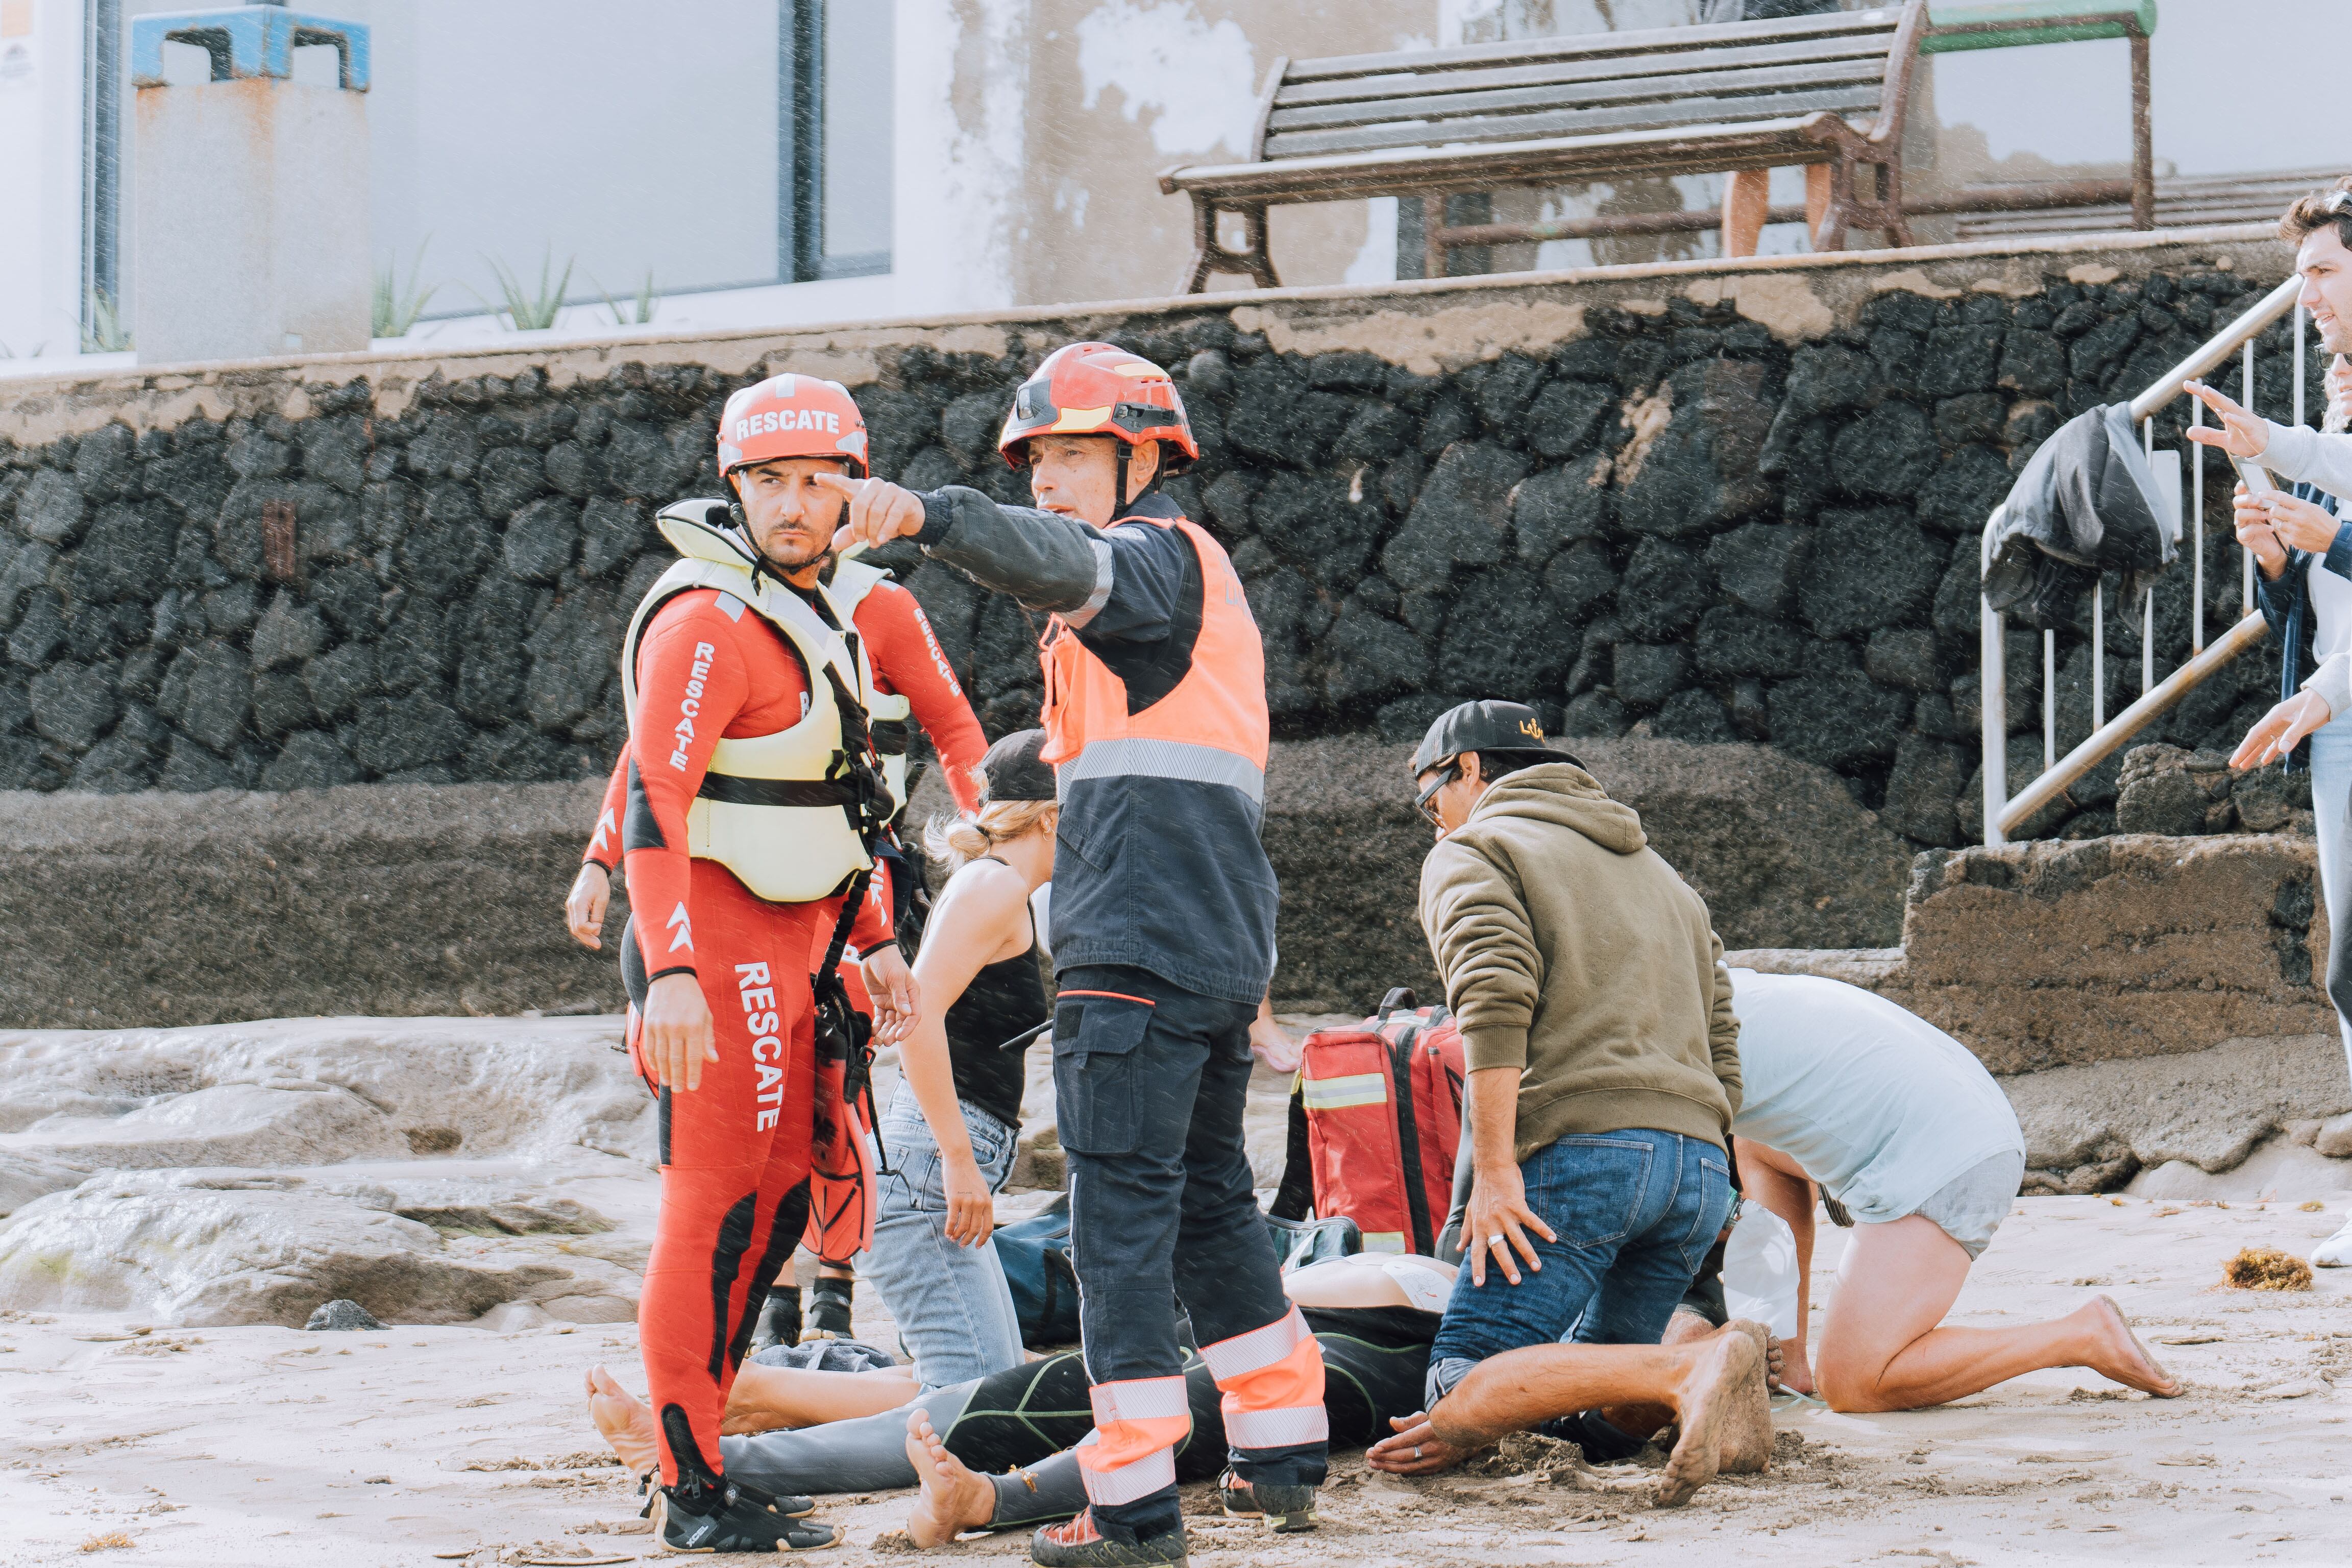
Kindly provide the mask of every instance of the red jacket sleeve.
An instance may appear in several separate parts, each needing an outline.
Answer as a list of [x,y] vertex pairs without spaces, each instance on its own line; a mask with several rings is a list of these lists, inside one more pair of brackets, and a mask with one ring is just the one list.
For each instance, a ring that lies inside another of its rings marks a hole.
[[988,746],[985,736],[915,595],[893,582],[878,583],[860,604],[854,621],[866,640],[878,687],[907,697],[914,718],[929,737],[946,774],[946,783],[959,808],[968,813],[978,810],[978,789],[973,778]]
[[595,829],[583,855],[583,863],[596,863],[609,874],[620,865],[623,855],[621,822],[625,807],[625,780],[631,748],[625,744],[618,754],[601,805]]
[[703,782],[712,751],[727,726],[743,708],[750,689],[749,664],[735,623],[716,606],[716,595],[700,591],[681,595],[661,609],[641,644],[638,658],[639,702],[629,742],[654,831],[626,848],[626,869],[639,942],[650,978],[696,968],[688,900],[691,877],[686,816]]

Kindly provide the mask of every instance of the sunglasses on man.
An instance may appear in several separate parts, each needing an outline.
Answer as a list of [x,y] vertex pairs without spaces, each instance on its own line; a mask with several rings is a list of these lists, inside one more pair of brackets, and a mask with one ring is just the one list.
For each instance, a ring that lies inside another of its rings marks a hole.
[[1435,794],[1462,776],[1457,756],[1442,758],[1435,765],[1436,776],[1418,792],[1415,801],[1416,808],[1433,826],[1443,826],[1442,822],[1433,803]]

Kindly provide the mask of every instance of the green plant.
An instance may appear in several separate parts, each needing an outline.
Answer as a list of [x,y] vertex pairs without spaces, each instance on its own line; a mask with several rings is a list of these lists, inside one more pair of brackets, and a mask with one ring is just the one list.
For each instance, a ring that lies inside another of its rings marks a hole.
[[[4,341],[0,341],[0,360],[12,360],[19,357],[12,346]],[[28,354],[22,357],[39,358],[47,348],[47,340],[35,345]]]
[[83,353],[115,353],[130,351],[133,346],[133,337],[121,324],[114,300],[102,289],[91,288],[87,294],[87,317],[81,336],[81,345]]
[[568,258],[566,267],[559,279],[552,274],[551,247],[543,257],[541,272],[536,293],[526,292],[520,279],[500,260],[485,257],[503,297],[503,307],[493,307],[493,313],[503,313],[508,319],[510,330],[518,331],[545,330],[552,326],[561,309],[576,258]]
[[371,334],[376,338],[395,338],[406,336],[439,286],[425,287],[421,278],[421,264],[430,236],[421,244],[412,263],[411,279],[404,293],[397,285],[396,264],[389,262],[374,274]]
[[616,327],[650,324],[654,320],[659,307],[653,273],[649,268],[631,306],[623,306],[598,284],[598,289]]

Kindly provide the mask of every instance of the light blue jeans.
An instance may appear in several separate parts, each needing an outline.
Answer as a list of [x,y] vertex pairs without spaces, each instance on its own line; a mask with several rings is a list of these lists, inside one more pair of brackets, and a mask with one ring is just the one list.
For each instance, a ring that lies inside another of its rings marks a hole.
[[[856,1260],[857,1274],[876,1287],[897,1323],[902,1347],[913,1356],[918,1381],[932,1388],[967,1382],[1023,1363],[1024,1352],[1014,1305],[992,1240],[977,1249],[960,1245],[945,1236],[947,1210],[941,1154],[912,1094],[902,1086],[883,1115],[877,1133],[889,1174],[882,1176],[872,1247]],[[977,1164],[992,1193],[1007,1181],[1017,1150],[1017,1131],[968,1103],[960,1106]]]
[[[2345,929],[2343,922],[2352,916],[2352,868],[2340,858],[2352,849],[2347,839],[2347,814],[2352,807],[2352,714],[2338,715],[2310,736],[2308,742],[2321,888],[2332,933]],[[2339,1029],[2345,1041],[2348,1069],[2352,1069],[2352,1023],[2339,1012]]]

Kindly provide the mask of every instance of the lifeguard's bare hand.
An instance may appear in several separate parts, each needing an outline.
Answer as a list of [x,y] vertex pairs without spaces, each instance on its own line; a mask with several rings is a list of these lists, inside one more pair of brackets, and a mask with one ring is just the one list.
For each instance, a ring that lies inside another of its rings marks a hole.
[[2303,739],[2329,721],[2333,716],[2329,706],[2317,691],[2305,689],[2274,706],[2253,724],[2229,761],[2232,769],[2244,771],[2287,756]]
[[657,1083],[674,1090],[693,1090],[699,1088],[704,1063],[718,1061],[712,1016],[696,975],[677,973],[657,978],[650,985],[641,1021],[641,1051]]
[[601,930],[606,915],[610,889],[610,874],[596,861],[584,861],[565,901],[566,924],[572,937],[585,948],[601,949]]
[[2200,381],[2185,382],[2184,389],[2211,410],[2221,422],[2221,429],[2194,426],[2186,431],[2189,438],[2203,445],[2218,447],[2234,456],[2249,459],[2260,457],[2267,446],[2267,427],[2265,422],[2230,398]]
[[919,531],[925,520],[922,502],[912,491],[880,479],[857,479],[818,472],[811,481],[843,494],[848,500],[845,520],[834,534],[833,547],[837,552],[857,543],[876,547],[899,537],[909,537]]
[[898,947],[894,943],[878,947],[860,959],[861,973],[874,1007],[876,1038],[883,1045],[896,1045],[904,1041],[920,1020],[919,985]]

